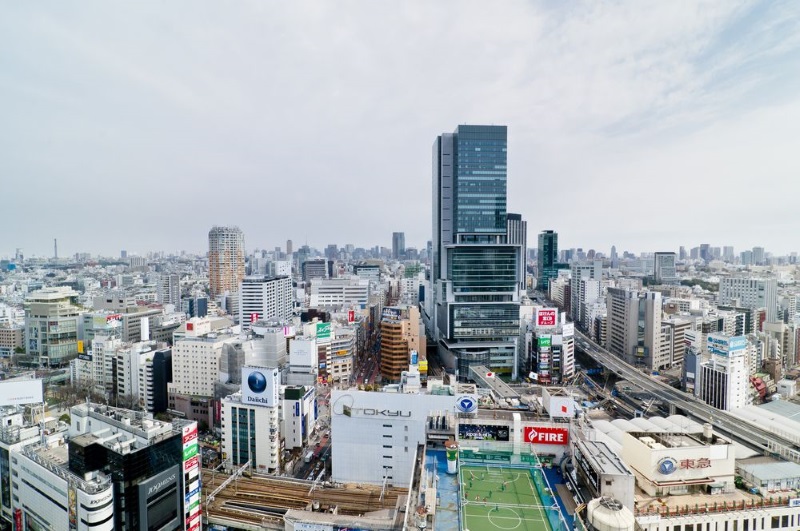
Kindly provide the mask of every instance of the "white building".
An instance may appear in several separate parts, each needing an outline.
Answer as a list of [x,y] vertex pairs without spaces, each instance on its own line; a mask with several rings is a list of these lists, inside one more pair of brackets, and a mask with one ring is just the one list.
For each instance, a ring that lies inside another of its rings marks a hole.
[[269,473],[279,473],[281,443],[279,401],[278,397],[280,381],[277,369],[271,368],[250,366],[242,368],[242,392],[231,395],[223,399],[221,410],[223,460],[229,460],[234,469],[249,462],[251,469]]
[[187,335],[174,344],[172,357],[173,369],[173,380],[168,386],[169,396],[178,395],[209,397],[214,397],[214,383],[220,380],[220,372],[221,362],[224,346],[238,343],[238,338],[228,334],[218,333],[207,333],[203,335],[189,335],[195,333],[193,319],[187,322]]
[[289,276],[274,277],[258,276],[244,278],[240,286],[239,293],[238,321],[243,330],[249,330],[252,322],[260,320],[286,320],[292,316],[293,308],[293,296],[292,281]]
[[[402,387],[393,386],[394,392],[367,392],[354,389],[333,389],[331,396],[332,476],[333,481],[345,483],[366,483],[381,484],[385,480],[392,486],[407,486],[411,478],[418,445],[425,444],[428,416],[433,413],[454,413],[460,399],[468,395],[477,406],[477,397],[474,393],[474,386],[455,387],[450,394],[438,395],[402,392]],[[459,390],[468,388],[473,392],[461,394]]]
[[727,306],[738,306],[750,308],[766,308],[766,321],[772,322],[777,320],[777,280],[774,278],[768,279],[729,277],[720,279],[719,296],[719,304]]
[[583,263],[577,262],[573,262],[571,266],[570,287],[570,299],[571,319],[576,322],[580,323],[580,313],[582,306],[585,301],[581,299],[581,293],[580,284],[581,280],[600,280],[602,276],[602,261],[597,261]]
[[114,529],[114,498],[112,484],[109,477],[97,472],[89,477],[81,477],[71,472],[68,466],[68,452],[66,443],[49,448],[41,445],[29,446],[11,452],[14,478],[12,490],[14,517],[21,525],[20,529],[67,529],[101,531]]
[[316,403],[315,386],[287,386],[282,391],[283,398],[282,403],[281,434],[283,438],[284,448],[288,450],[304,448],[308,442],[310,434],[315,430],[318,414]]
[[346,277],[344,278],[322,279],[316,278],[311,281],[310,302],[310,307],[315,308],[330,306],[338,306],[356,304],[365,308],[369,301],[370,287],[369,280],[356,277]]
[[712,407],[728,411],[744,407],[752,403],[752,393],[749,379],[750,375],[746,353],[747,347],[747,341],[745,337],[732,337],[722,334],[708,334],[707,339],[708,350],[711,355],[709,360],[702,363],[700,367],[699,390],[699,398]]

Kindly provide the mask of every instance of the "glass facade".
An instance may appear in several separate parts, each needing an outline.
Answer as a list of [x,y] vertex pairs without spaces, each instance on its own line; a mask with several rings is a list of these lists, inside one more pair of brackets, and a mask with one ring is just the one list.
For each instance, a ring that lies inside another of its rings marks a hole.
[[507,160],[507,126],[484,126],[462,125],[456,129],[455,156],[456,167],[455,176],[455,233],[506,234]]
[[520,324],[518,304],[470,304],[466,305],[451,305],[451,337],[457,340],[484,341],[494,341],[511,338],[518,336]]
[[448,275],[452,282],[453,291],[458,299],[458,294],[473,293],[483,293],[488,294],[505,292],[514,293],[517,283],[517,259],[518,249],[513,247],[499,247],[461,246],[449,250]]

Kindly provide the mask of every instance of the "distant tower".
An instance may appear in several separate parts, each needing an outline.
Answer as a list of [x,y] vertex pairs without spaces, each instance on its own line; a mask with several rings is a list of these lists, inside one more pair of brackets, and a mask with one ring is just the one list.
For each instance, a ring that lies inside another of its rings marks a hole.
[[393,232],[392,241],[392,259],[398,259],[402,258],[405,253],[405,236],[404,232]]
[[286,253],[287,255],[291,255],[293,252],[293,244],[292,240],[288,239],[286,243]]
[[244,237],[242,231],[237,227],[226,227],[214,226],[209,233],[209,287],[212,298],[227,292],[238,292],[239,286],[245,274],[245,258]]
[[558,256],[558,236],[556,232],[552,230],[544,230],[539,234],[538,239],[537,271],[538,279],[538,287],[540,290],[547,291],[550,280],[556,278],[558,274],[557,266]]
[[58,254],[57,239],[54,238],[54,258],[57,259],[58,259]]

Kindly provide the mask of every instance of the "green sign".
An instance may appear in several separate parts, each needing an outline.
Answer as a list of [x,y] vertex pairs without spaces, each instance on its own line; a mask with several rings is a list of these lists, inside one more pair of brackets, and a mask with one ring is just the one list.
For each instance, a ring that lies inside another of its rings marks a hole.
[[538,346],[541,347],[550,347],[551,345],[551,336],[541,336],[539,337],[538,338]]
[[195,443],[188,447],[183,450],[183,461],[186,461],[198,454],[198,445]]
[[510,462],[511,458],[511,454],[504,454],[494,453],[488,454],[466,450],[462,452],[461,456],[463,459],[474,460],[487,461]]
[[316,335],[317,339],[329,339],[331,336],[331,323],[322,323],[318,322],[316,326]]

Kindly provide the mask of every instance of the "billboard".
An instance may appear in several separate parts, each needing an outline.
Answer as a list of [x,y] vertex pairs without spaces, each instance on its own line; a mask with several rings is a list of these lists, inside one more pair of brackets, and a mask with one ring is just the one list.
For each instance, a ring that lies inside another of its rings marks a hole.
[[348,313],[348,323],[352,323],[355,322],[355,311],[353,310],[349,310]]
[[551,340],[551,336],[547,335],[545,336],[538,336],[538,345],[540,348],[545,347],[551,347],[552,342]]
[[468,424],[459,424],[459,439],[464,440],[506,441],[510,440],[510,431],[508,426]]
[[569,337],[574,336],[574,333],[575,327],[574,323],[567,323],[563,325],[562,330],[562,335],[565,337]]
[[418,352],[415,350],[411,350],[410,355],[410,365],[418,365]]
[[13,380],[0,382],[0,406],[39,403],[43,403],[43,388],[41,379],[33,380]]
[[725,356],[746,349],[747,341],[744,336],[739,336],[733,337],[722,334],[708,334],[707,339],[707,348],[709,352],[716,355]]
[[185,529],[200,529],[200,497],[199,492],[201,488],[199,448],[198,441],[198,429],[196,421],[182,427],[183,455],[183,481],[184,515]]
[[568,445],[568,428],[553,427],[525,426],[523,432],[524,442],[534,444],[559,445]]
[[556,326],[558,322],[558,310],[554,308],[539,308],[536,312],[536,326],[541,327],[547,327]]
[[279,396],[279,388],[280,380],[278,368],[272,368],[252,366],[246,366],[242,368],[241,392],[242,390],[242,403],[247,404],[258,405],[270,407],[277,407]]
[[324,323],[318,322],[316,326],[316,335],[317,339],[329,339],[331,336],[331,323]]
[[400,309],[387,307],[383,309],[382,314],[382,318],[388,319],[399,320],[402,318],[402,313]]
[[419,360],[419,371],[422,373],[427,373],[428,369],[428,361],[426,360]]

